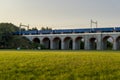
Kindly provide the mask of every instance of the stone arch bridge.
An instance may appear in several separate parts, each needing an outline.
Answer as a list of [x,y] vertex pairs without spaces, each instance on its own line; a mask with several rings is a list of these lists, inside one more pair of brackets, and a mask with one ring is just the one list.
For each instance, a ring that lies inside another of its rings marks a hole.
[[108,49],[108,47],[107,42],[109,37],[111,42],[112,40],[112,45],[113,43],[112,48],[114,50],[120,50],[120,32],[99,32],[95,33],[79,33],[63,34],[47,34],[31,35],[22,35],[28,38],[30,40],[34,42],[36,42],[44,45],[45,47],[45,48],[49,49],[58,50],[70,50],[68,49],[75,50],[82,50],[80,49],[89,50],[104,50]]

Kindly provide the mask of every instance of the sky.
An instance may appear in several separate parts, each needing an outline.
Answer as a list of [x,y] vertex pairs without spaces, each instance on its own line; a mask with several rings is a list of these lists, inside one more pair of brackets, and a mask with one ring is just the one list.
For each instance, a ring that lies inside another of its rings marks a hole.
[[[90,26],[90,20],[97,21],[98,23],[98,27],[119,27],[120,25],[120,0],[0,0],[0,22],[7,22],[12,23],[18,26],[19,26],[20,23],[27,25],[29,24],[32,29],[32,27],[36,27],[39,29],[42,27],[50,27],[54,29],[60,29],[79,28],[89,28]],[[95,25],[92,26],[95,27]]]

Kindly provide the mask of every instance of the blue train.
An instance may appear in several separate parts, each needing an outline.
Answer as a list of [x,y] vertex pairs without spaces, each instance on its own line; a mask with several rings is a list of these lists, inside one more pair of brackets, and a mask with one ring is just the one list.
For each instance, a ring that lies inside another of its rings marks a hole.
[[120,32],[120,27],[109,27],[107,28],[94,28],[90,29],[92,28],[78,29],[65,29],[51,30],[34,30],[26,31],[22,31],[18,32],[20,31],[13,33],[16,35],[20,35],[18,34],[23,35],[27,35],[32,34],[30,35],[43,34],[64,34],[77,33],[87,33],[85,32],[90,33],[103,32]]

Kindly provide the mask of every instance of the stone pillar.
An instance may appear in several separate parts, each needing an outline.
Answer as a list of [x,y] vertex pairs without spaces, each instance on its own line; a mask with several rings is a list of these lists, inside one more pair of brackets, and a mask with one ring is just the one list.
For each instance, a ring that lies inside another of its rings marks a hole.
[[85,35],[84,40],[85,38],[85,43],[83,44],[85,44],[84,48],[85,50],[89,50],[89,39],[87,35]]
[[117,43],[115,39],[113,41],[113,50],[117,50],[117,44],[115,43]]
[[97,39],[97,43],[96,41],[97,45],[97,50],[102,50],[102,34],[98,34],[96,37]]
[[[41,38],[39,38],[40,41],[40,45],[45,45],[43,43],[43,39]],[[42,48],[41,47],[41,49],[42,49]]]
[[61,49],[64,50],[64,41],[65,40],[61,39]]
[[74,51],[75,49],[75,45],[76,47],[75,43],[75,39],[73,39],[73,44],[72,47]]
[[51,38],[50,43],[50,48],[52,51],[53,47],[53,40]]

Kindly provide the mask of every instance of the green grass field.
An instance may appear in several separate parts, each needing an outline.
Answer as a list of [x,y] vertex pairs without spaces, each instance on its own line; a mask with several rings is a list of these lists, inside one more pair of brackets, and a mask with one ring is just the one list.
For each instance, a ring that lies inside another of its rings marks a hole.
[[35,51],[29,50],[23,51],[7,50],[3,50],[1,51],[0,52],[0,80],[120,80],[120,51]]

